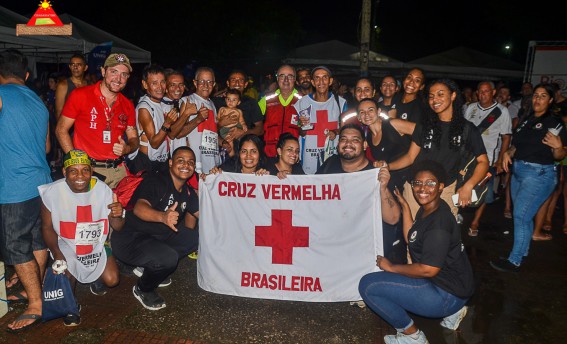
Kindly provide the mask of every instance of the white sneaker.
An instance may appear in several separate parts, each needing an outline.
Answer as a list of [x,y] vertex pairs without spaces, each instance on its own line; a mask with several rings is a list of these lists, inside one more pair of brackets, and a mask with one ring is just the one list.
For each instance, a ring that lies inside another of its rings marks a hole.
[[460,323],[465,317],[467,313],[468,307],[464,305],[461,309],[454,314],[446,317],[442,319],[441,326],[442,326],[448,329],[455,330],[459,327]]
[[409,335],[404,334],[401,332],[399,332],[395,335],[388,335],[384,337],[385,344],[430,344],[425,335],[422,331],[418,330],[416,333]]

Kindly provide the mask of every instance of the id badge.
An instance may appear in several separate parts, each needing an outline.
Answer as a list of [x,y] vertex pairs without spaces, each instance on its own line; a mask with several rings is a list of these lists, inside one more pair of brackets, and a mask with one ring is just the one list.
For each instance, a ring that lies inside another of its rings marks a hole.
[[106,144],[110,144],[111,142],[111,131],[109,130],[104,130],[103,133],[103,143]]
[[76,227],[75,242],[76,245],[96,245],[102,241],[104,232],[104,221],[99,222],[77,223]]

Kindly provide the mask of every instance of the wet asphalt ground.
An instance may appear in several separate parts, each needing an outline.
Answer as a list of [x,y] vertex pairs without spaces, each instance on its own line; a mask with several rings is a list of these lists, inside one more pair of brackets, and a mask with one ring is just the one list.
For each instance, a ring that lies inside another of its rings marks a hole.
[[[159,289],[160,294],[166,299],[167,308],[157,311],[145,310],[132,295],[132,288],[137,278],[124,265],[121,284],[103,296],[92,295],[87,286],[79,285],[77,289],[78,298],[83,308],[81,325],[74,327],[64,327],[61,320],[54,320],[34,327],[17,335],[7,333],[0,329],[0,343],[334,343],[383,343],[383,335],[396,333],[393,329],[370,310],[345,303],[310,303],[243,298],[214,294],[201,290],[196,283],[196,261],[188,258],[181,261],[171,286]],[[512,219],[503,218],[503,199],[487,207],[478,238],[468,237],[466,233],[472,216],[472,211],[463,211],[465,220],[462,226],[463,239],[475,272],[476,292],[469,302],[469,312],[457,332],[444,329],[439,324],[440,319],[427,319],[414,316],[414,320],[432,344],[443,343],[567,343],[566,324],[567,316],[567,235],[562,233],[563,213],[559,208],[555,214],[551,241],[532,242],[529,256],[518,274],[497,272],[489,266],[489,261],[500,256],[507,256],[512,245],[513,233]],[[4,328],[24,309],[25,305],[15,305],[7,315],[0,319],[0,327]],[[349,252],[336,252],[348,260]]]

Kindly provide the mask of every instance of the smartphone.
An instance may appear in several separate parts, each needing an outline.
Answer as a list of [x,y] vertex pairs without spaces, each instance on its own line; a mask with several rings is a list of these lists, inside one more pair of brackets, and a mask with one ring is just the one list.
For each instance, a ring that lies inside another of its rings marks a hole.
[[[458,194],[454,194],[452,197],[453,204],[456,206],[459,206],[458,202],[459,196]],[[473,188],[471,198],[471,202],[476,202],[478,199],[477,195],[475,190]]]

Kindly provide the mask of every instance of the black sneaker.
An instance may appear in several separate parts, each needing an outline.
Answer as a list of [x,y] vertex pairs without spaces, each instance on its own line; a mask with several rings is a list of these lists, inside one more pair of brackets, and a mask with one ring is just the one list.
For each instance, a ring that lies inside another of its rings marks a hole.
[[165,301],[158,293],[154,291],[146,292],[141,291],[135,284],[133,290],[133,294],[138,301],[147,309],[152,310],[158,310],[166,307]]
[[490,261],[490,265],[496,270],[503,272],[519,272],[520,267],[515,265],[512,263],[507,259],[503,258],[499,258],[498,260],[494,261]]
[[96,280],[96,281],[91,283],[90,286],[90,290],[92,294],[99,296],[105,295],[107,293],[107,289],[104,283],[100,280]]
[[[80,314],[75,314],[69,313],[71,314],[67,314],[64,318],[64,325],[67,326],[71,327],[74,326],[78,326],[81,322]],[[81,307],[79,304],[78,307],[79,313],[81,309]]]
[[[168,276],[168,277],[159,284],[158,287],[165,287],[171,285],[172,281],[171,277]],[[135,267],[137,268],[133,269],[133,273],[138,277],[142,277],[142,276],[144,272],[144,268],[142,267]]]

